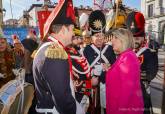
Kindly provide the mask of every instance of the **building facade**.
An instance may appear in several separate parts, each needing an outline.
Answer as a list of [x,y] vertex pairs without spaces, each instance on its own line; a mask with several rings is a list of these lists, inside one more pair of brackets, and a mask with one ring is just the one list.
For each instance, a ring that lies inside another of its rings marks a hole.
[[[38,26],[38,19],[37,12],[40,11],[44,10],[43,7],[43,5],[41,4],[32,4],[32,5],[29,9],[28,11],[27,9],[28,16],[29,14],[28,21],[29,21],[29,25],[34,27]],[[78,11],[78,15],[80,15],[84,12],[88,14],[90,14],[92,10],[93,9],[88,6],[85,7],[81,6],[76,8],[79,10]],[[49,5],[48,8],[49,11],[52,11],[56,5],[56,4],[52,5]]]
[[[38,26],[38,19],[37,12],[39,11],[46,10],[44,9],[42,4],[32,4],[32,5],[27,12],[29,16],[28,21],[29,21],[29,25],[34,27]],[[48,5],[48,10],[51,11],[55,8],[53,7],[55,6],[51,5],[49,7]]]
[[146,20],[146,25],[145,27],[146,33],[150,35],[151,37],[152,38],[159,42],[160,44],[164,44],[165,42],[165,0],[141,0],[141,11],[144,15]]
[[5,21],[4,24],[6,26],[17,26],[18,24],[18,20],[16,19],[9,19]]

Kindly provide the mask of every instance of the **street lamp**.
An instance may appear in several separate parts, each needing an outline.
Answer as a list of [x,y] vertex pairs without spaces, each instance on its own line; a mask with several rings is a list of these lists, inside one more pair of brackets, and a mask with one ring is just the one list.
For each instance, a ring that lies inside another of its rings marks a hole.
[[6,12],[6,10],[1,8],[0,9],[0,25],[4,24],[3,23],[3,16],[5,16]]

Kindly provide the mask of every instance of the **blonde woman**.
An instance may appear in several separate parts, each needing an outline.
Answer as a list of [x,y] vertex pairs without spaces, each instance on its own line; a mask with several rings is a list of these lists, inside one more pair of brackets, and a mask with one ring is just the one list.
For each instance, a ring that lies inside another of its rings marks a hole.
[[140,63],[136,55],[132,50],[134,47],[133,34],[132,36],[131,32],[126,29],[121,28],[112,32],[112,40],[111,38],[113,49],[118,56],[116,61],[111,67],[108,71],[106,77],[106,108],[107,114],[143,114],[143,100],[141,88],[140,83]]

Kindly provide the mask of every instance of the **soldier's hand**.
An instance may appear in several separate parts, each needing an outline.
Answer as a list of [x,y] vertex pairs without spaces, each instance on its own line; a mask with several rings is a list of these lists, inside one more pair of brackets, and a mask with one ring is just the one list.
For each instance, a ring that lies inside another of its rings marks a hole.
[[110,68],[110,64],[106,64],[104,63],[102,65],[103,67],[103,71],[108,71]]

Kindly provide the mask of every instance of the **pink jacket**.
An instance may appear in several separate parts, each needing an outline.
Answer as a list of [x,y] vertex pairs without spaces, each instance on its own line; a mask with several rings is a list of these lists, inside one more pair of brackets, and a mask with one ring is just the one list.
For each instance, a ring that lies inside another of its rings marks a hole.
[[140,65],[139,61],[134,52],[130,49],[129,49],[120,54],[120,55],[107,73],[106,78],[106,108],[107,114],[143,114],[143,109],[144,111],[143,104],[143,100],[140,82]]

